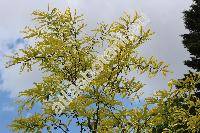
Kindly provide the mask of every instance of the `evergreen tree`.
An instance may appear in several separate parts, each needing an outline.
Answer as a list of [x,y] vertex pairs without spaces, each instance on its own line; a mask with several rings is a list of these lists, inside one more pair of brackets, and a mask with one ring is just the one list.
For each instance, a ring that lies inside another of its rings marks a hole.
[[184,11],[184,18],[185,26],[189,31],[189,33],[187,34],[182,35],[183,39],[183,43],[185,48],[187,48],[187,49],[190,53],[192,55],[190,60],[186,60],[184,64],[198,71],[200,71],[200,1],[198,0],[194,0],[194,3],[192,4],[190,9],[186,11]]
[[161,115],[162,119],[157,126],[153,126],[153,132],[158,133],[164,132],[165,128],[169,132],[192,133],[199,133],[200,122],[200,115],[199,117],[200,109],[200,92],[199,94],[200,86],[200,73],[199,75],[200,67],[200,0],[194,0],[194,2],[189,10],[184,11],[184,20],[186,29],[190,32],[182,35],[184,47],[189,51],[191,55],[190,60],[187,60],[183,63],[196,71],[190,71],[181,79],[176,80],[172,80],[173,82],[169,83],[169,87],[170,85],[172,89],[165,94],[170,97],[156,98],[150,98],[158,102],[154,99],[168,99],[162,101],[160,105],[154,106],[158,112],[161,111],[160,114],[155,115],[155,118]]
[[[185,65],[186,65],[191,68],[197,71],[198,73],[200,70],[200,1],[198,0],[194,0],[194,2],[189,10],[184,11],[184,21],[186,29],[190,30],[188,34],[184,34],[182,35],[183,39],[183,43],[185,48],[190,52],[191,57],[190,58],[192,59],[185,61]],[[196,94],[200,99],[200,88],[198,83],[197,86],[196,84],[197,90]],[[186,73],[185,77],[187,75]]]

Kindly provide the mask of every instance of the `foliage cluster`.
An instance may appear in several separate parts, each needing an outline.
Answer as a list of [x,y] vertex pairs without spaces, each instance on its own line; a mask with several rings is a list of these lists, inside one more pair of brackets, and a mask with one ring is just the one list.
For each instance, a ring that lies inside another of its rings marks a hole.
[[[69,8],[64,13],[55,8],[49,12],[37,11],[33,12],[34,20],[37,24],[36,28],[26,27],[24,31],[26,39],[34,39],[35,43],[31,45],[10,57],[12,60],[8,63],[8,67],[21,63],[21,71],[30,70],[34,64],[38,65],[40,69],[45,75],[42,82],[34,84],[34,87],[21,92],[19,96],[24,99],[19,101],[20,116],[14,120],[10,126],[14,132],[41,132],[45,130],[49,132],[56,130],[64,132],[68,132],[73,124],[79,128],[81,132],[136,132],[184,132],[198,132],[200,123],[199,110],[200,103],[199,99],[193,94],[196,90],[195,86],[200,80],[198,72],[195,76],[191,74],[187,76],[185,80],[172,80],[169,84],[169,90],[160,90],[153,97],[146,98],[145,103],[142,107],[127,106],[126,102],[133,104],[140,96],[140,92],[144,84],[136,78],[132,72],[140,74],[146,73],[150,77],[154,77],[160,72],[165,76],[168,71],[168,65],[161,61],[159,61],[153,57],[146,58],[139,55],[138,48],[148,40],[153,33],[148,27],[144,27],[141,22],[141,16],[136,13],[133,17],[126,13],[117,21],[110,24],[101,23],[87,35],[84,31],[85,25],[82,15],[78,15],[76,9],[73,13]],[[77,86],[77,79],[83,78],[80,72],[85,72],[93,67],[94,63],[103,48],[116,45],[119,49],[115,57],[110,60],[108,64],[103,64],[103,70],[90,82],[84,88],[80,88],[80,93],[74,98],[72,98],[77,92],[69,89],[70,84]],[[53,103],[58,102],[63,90],[65,93],[64,100],[59,105],[63,105],[67,98],[71,98],[68,105],[59,115],[53,107]],[[39,106],[41,110],[26,118],[26,112],[31,111],[34,106]],[[188,127],[175,131],[175,128],[181,125]],[[196,114],[190,114],[191,107],[196,110]],[[183,89],[174,89],[178,86]],[[138,29],[136,33],[134,28]],[[183,109],[182,106],[188,106]]]

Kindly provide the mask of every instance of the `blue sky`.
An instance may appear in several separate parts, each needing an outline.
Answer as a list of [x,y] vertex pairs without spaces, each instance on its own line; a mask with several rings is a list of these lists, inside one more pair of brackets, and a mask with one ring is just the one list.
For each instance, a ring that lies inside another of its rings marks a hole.
[[9,131],[7,125],[11,122],[13,118],[17,116],[17,114],[15,110],[16,110],[16,106],[13,103],[13,99],[9,98],[9,92],[1,92],[0,95],[0,102],[1,100],[0,105],[1,109],[0,112],[0,132],[5,133],[9,133]]
[[147,57],[153,55],[169,64],[171,70],[175,72],[169,75],[164,79],[160,76],[150,80],[144,76],[140,76],[139,79],[143,81],[148,85],[145,88],[145,95],[151,94],[159,89],[165,88],[168,81],[172,78],[181,78],[183,74],[189,69],[183,65],[183,61],[189,57],[188,52],[184,49],[179,35],[186,33],[183,22],[182,17],[183,16],[182,11],[188,8],[191,3],[191,0],[123,0],[61,0],[57,1],[53,0],[19,0],[15,1],[7,0],[0,0],[0,19],[1,17],[0,26],[0,133],[8,133],[10,132],[6,125],[17,115],[16,105],[13,102],[20,90],[31,87],[33,82],[38,82],[41,78],[41,73],[34,68],[33,72],[19,74],[19,65],[13,68],[5,69],[4,64],[7,60],[1,55],[6,54],[10,54],[14,51],[24,47],[26,45],[30,43],[23,40],[20,31],[27,25],[32,25],[31,16],[31,12],[36,9],[48,10],[47,9],[48,2],[52,7],[57,7],[63,10],[67,7],[76,8],[79,12],[84,14],[87,22],[90,28],[94,27],[96,23],[103,20],[106,22],[110,22],[117,19],[125,11],[132,13],[136,10],[144,13],[150,20],[149,26],[150,25],[155,34],[148,43],[140,49],[142,54]]

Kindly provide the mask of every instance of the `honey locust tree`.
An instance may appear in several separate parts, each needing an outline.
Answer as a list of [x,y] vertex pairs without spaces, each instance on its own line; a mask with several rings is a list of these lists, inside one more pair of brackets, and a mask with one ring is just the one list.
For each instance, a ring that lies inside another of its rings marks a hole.
[[[184,14],[183,20],[184,18],[185,27],[189,32],[185,34],[182,35],[183,40],[182,42],[184,46],[189,51],[191,56],[190,59],[191,60],[187,60],[183,63],[187,66],[193,69],[193,73],[192,71],[190,71],[186,74],[184,74],[184,78],[177,80],[175,84],[174,83],[176,90],[175,90],[170,93],[175,93],[166,100],[165,98],[165,102],[168,106],[167,112],[169,112],[164,115],[167,119],[168,117],[168,122],[164,122],[154,128],[158,132],[163,130],[164,128],[168,129],[173,132],[188,133],[192,132],[196,133],[200,132],[199,130],[200,124],[200,104],[199,100],[200,96],[200,79],[199,75],[200,67],[200,52],[199,54],[200,42],[200,16],[200,1],[198,0],[193,0],[193,2],[189,9],[183,12]],[[160,104],[158,108],[161,109]]]
[[[166,90],[160,90],[157,92],[151,97],[146,98],[146,103],[145,103],[143,108],[146,109],[147,118],[149,118],[149,120],[147,124],[152,126],[152,132],[155,133],[159,133],[163,132],[168,133],[199,133],[200,131],[199,126],[200,128],[200,101],[199,97],[195,94],[197,90],[196,85],[200,83],[200,74],[198,73],[191,73],[186,75],[184,79],[175,80],[171,80],[168,84],[168,89]],[[196,111],[192,112],[191,113],[191,108]],[[153,106],[152,109],[148,107]]]
[[[189,9],[183,12],[184,14],[183,20],[184,18],[185,27],[190,32],[182,35],[183,41],[182,41],[184,46],[188,51],[191,55],[190,60],[184,61],[185,65],[193,69],[194,72],[190,71],[186,74],[184,74],[184,78],[177,80],[173,80],[169,84],[170,91],[160,91],[152,97],[147,99],[147,105],[145,106],[156,105],[150,112],[154,112],[154,118],[152,118],[154,124],[156,124],[153,128],[153,132],[162,132],[166,129],[166,132],[189,133],[199,133],[200,121],[200,73],[199,75],[200,67],[200,53],[199,51],[200,45],[200,0],[193,0],[193,2]],[[157,125],[155,122],[156,119]]]
[[[69,8],[62,12],[55,8],[49,11],[33,11],[35,27],[26,27],[24,31],[24,38],[34,40],[34,43],[10,56],[10,60],[7,65],[9,67],[19,64],[21,65],[21,71],[31,71],[34,64],[43,72],[44,76],[42,82],[34,83],[34,87],[26,89],[19,94],[19,117],[14,120],[10,126],[15,133],[19,131],[26,132],[41,132],[45,130],[49,132],[56,130],[63,132],[68,132],[72,128],[76,127],[81,132],[131,132],[135,131],[140,132],[151,130],[151,126],[147,126],[147,121],[144,109],[138,109],[134,106],[128,106],[124,103],[133,103],[140,96],[139,92],[145,84],[137,80],[136,75],[147,73],[149,77],[153,77],[160,72],[164,75],[168,72],[166,64],[152,57],[145,58],[139,55],[138,48],[151,38],[149,37],[153,34],[149,28],[143,26],[142,16],[136,13],[132,17],[126,13],[117,21],[110,24],[101,23],[93,30],[86,33],[86,25],[83,19],[83,15],[78,15],[76,10],[72,12]],[[40,108],[40,110],[27,117],[26,113],[32,110],[35,106]],[[87,83],[83,80],[87,78]]]

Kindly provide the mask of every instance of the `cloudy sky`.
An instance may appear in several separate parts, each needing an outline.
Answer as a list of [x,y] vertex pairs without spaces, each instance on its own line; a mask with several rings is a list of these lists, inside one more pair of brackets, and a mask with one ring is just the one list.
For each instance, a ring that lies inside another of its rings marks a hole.
[[183,16],[182,11],[187,10],[192,2],[191,0],[41,0],[0,0],[0,76],[0,132],[9,133],[9,129],[5,126],[16,116],[16,107],[13,102],[16,96],[19,91],[32,86],[33,81],[34,82],[40,81],[41,73],[36,70],[29,73],[20,74],[18,66],[8,69],[4,69],[4,63],[6,60],[3,56],[3,54],[8,54],[28,44],[28,42],[23,40],[20,31],[27,25],[32,25],[31,16],[31,12],[37,9],[47,10],[48,2],[53,7],[57,7],[63,10],[67,7],[74,9],[78,9],[79,12],[84,14],[89,27],[93,28],[99,21],[111,22],[120,17],[123,13],[125,11],[132,13],[136,10],[145,14],[149,18],[150,22],[149,24],[152,28],[155,34],[149,42],[140,49],[142,54],[147,57],[152,55],[165,62],[170,65],[170,69],[175,73],[169,75],[164,80],[162,76],[158,76],[155,78],[150,80],[144,76],[140,77],[147,85],[144,92],[148,95],[159,89],[165,88],[168,81],[172,78],[181,78],[183,74],[187,72],[188,68],[183,65],[183,61],[189,57],[189,53],[182,47],[180,35],[187,32],[184,27],[182,16]]

